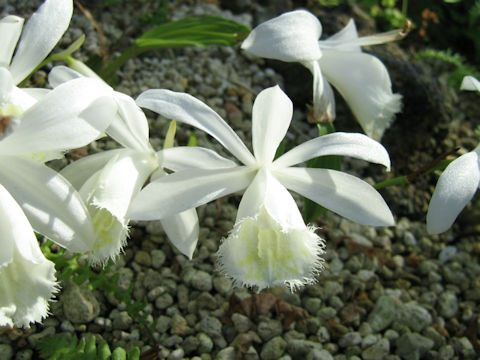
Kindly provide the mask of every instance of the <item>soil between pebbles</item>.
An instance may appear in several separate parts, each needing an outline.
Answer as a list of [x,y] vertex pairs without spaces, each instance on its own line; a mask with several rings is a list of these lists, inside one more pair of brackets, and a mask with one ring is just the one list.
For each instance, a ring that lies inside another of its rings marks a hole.
[[[258,315],[242,312],[232,301],[232,295],[241,300],[250,298],[254,293],[246,289],[233,288],[231,282],[215,270],[215,253],[222,239],[232,229],[239,197],[232,196],[198,208],[202,234],[191,262],[172,247],[158,222],[133,224],[128,245],[111,271],[119,275],[119,286],[126,291],[133,283],[135,300],[149,302],[145,310],[154,329],[150,334],[125,310],[125,305],[98,289],[94,291],[64,283],[63,290],[51,307],[52,316],[28,329],[0,328],[0,359],[39,359],[35,344],[42,338],[60,333],[68,333],[80,337],[89,333],[106,340],[112,348],[139,346],[144,352],[153,349],[157,359],[305,359],[309,360],[444,359],[476,359],[479,350],[480,248],[478,235],[465,235],[464,228],[478,230],[479,212],[473,206],[465,212],[463,222],[442,236],[428,236],[424,222],[404,217],[397,218],[397,226],[390,228],[373,228],[356,224],[330,213],[321,218],[319,233],[326,241],[325,271],[318,277],[318,282],[294,293],[282,288],[267,290],[277,301],[303,309],[305,318],[299,315],[286,325],[286,312],[273,308]],[[159,52],[131,60],[121,69],[116,89],[134,96],[149,88],[163,88],[187,92],[206,102],[228,121],[246,143],[250,143],[251,109],[256,94],[265,88],[277,84],[284,85],[284,78],[264,61],[247,56],[237,48],[213,47]],[[128,24],[135,24],[141,14],[160,3],[139,0],[141,11],[135,13],[136,5],[126,1],[123,7],[112,6],[108,12],[93,6],[93,2],[85,2],[101,26],[109,43],[116,43]],[[66,46],[82,32],[86,33],[87,41],[79,57],[85,59],[99,49],[100,41],[90,21],[77,8],[69,30],[61,43]],[[173,18],[197,14],[215,14],[234,18],[251,26],[254,16],[250,13],[235,15],[215,5],[199,2],[194,5],[179,1],[170,4]],[[293,146],[316,136],[315,127],[307,123],[304,107],[297,107],[287,138],[287,146]],[[194,131],[199,144],[213,148],[227,156],[224,150],[199,131],[179,125],[177,143],[184,146]],[[2,11],[26,16],[37,8],[41,1],[0,1]],[[151,143],[160,149],[168,121],[149,113]],[[380,170],[369,172],[373,165],[347,160],[345,170],[370,181]],[[112,140],[97,141],[88,148],[89,153],[118,146]],[[471,128],[456,127],[449,139],[473,138]],[[268,13],[268,9],[258,6],[256,15]],[[412,192],[403,196],[412,201]]]

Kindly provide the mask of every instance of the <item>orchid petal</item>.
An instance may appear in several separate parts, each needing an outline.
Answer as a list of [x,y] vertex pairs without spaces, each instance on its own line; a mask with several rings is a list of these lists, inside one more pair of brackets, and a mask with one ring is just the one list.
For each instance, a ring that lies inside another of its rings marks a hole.
[[118,153],[126,151],[123,149],[115,149],[113,150],[104,151],[86,156],[74,161],[65,167],[59,173],[68,180],[77,190],[95,173],[105,167],[112,157],[118,156]]
[[85,201],[92,217],[96,238],[89,256],[90,263],[103,263],[110,258],[115,259],[120,253],[126,242],[128,220],[126,214],[132,200],[138,193],[149,176],[158,165],[153,153],[144,153],[130,150],[118,151],[103,168],[88,179],[79,192]]
[[70,0],[46,0],[30,18],[25,25],[15,54],[11,63],[10,69],[13,78],[16,84],[20,83],[28,75],[38,66],[52,50],[58,42],[68,27],[73,11],[73,2]]
[[161,223],[165,232],[172,243],[177,249],[191,260],[198,241],[199,231],[199,223],[197,213],[195,209],[190,209],[177,214],[160,220]]
[[296,203],[292,196],[287,190],[266,168],[262,168],[257,174],[245,192],[240,203],[237,214],[236,222],[247,217],[254,217],[259,211],[263,205],[270,215],[279,223],[286,228],[293,228],[302,229],[306,226]]
[[354,20],[350,19],[346,26],[338,32],[331,36],[325,40],[318,41],[320,48],[332,48],[336,50],[350,51],[354,51],[361,52],[361,47],[355,43],[359,39],[356,26]]
[[476,77],[470,76],[465,76],[462,81],[460,89],[463,90],[480,91],[480,81],[475,78]]
[[432,234],[436,234],[444,232],[450,228],[459,214],[469,201],[472,199],[480,184],[480,157],[478,152],[474,151],[463,155],[449,164],[440,177],[429,205],[427,216],[427,231]]
[[115,98],[119,106],[119,113],[116,119],[110,124],[109,128],[107,128],[106,133],[124,147],[141,151],[148,151],[152,149],[149,140],[149,135],[148,122],[143,112],[136,104],[132,98],[119,92],[115,92]]
[[350,19],[347,25],[341,30],[327,39],[319,41],[320,48],[327,49],[331,49],[343,51],[354,51],[361,52],[361,46],[368,46],[382,44],[402,39],[406,34],[403,29],[397,29],[387,32],[380,33],[368,36],[359,37],[357,31],[356,26],[353,19]]
[[0,67],[0,106],[2,106],[11,102],[11,94],[14,87],[13,80],[10,73],[6,68],[2,67]]
[[70,80],[71,80],[83,77],[80,73],[64,65],[54,66],[48,75],[48,81],[50,85],[54,88]]
[[316,121],[323,122],[332,122],[335,118],[336,114],[335,107],[335,102],[333,90],[327,80],[323,75],[318,61],[314,61],[310,62],[303,62],[303,65],[307,67],[313,74],[313,97],[314,117]]
[[264,288],[279,285],[286,285],[293,289],[315,282],[315,276],[322,268],[323,241],[314,232],[312,228],[307,228],[294,200],[285,187],[278,182],[266,168],[262,168],[245,192],[239,207],[239,211],[234,228],[227,238],[222,243],[219,249],[218,254],[220,269],[238,285],[257,286],[260,290]]
[[319,62],[325,77],[343,96],[366,134],[378,140],[393,121],[394,115],[401,110],[401,95],[392,93],[391,82],[387,71],[382,62],[372,55],[362,53],[327,50],[323,55]]
[[279,86],[275,86],[264,90],[258,94],[253,105],[252,116],[252,143],[255,157],[259,162],[266,163],[270,163],[274,158],[277,148],[285,136],[291,121],[293,113],[293,104],[286,94],[281,90]]
[[8,68],[14,51],[23,28],[24,19],[20,17],[9,15],[0,20],[0,34],[2,34],[2,39],[0,42],[0,67],[6,67]]
[[55,268],[53,263],[45,258],[40,249],[32,228],[20,207],[4,187],[0,184],[0,237],[2,244],[2,251],[0,257],[0,286],[2,290],[0,294],[0,326],[8,325],[22,327],[29,327],[30,323],[40,321],[48,315],[48,302],[57,290],[57,285],[55,281]]
[[257,56],[280,60],[288,62],[296,62],[316,60],[322,56],[318,43],[322,30],[321,24],[313,14],[303,10],[298,10],[285,13],[275,18],[258,25],[248,36],[242,43],[241,48],[246,51]]
[[218,141],[245,165],[251,165],[255,163],[255,159],[236,133],[232,129],[216,112],[199,100],[188,94],[175,92],[162,89],[151,89],[140,94],[136,101],[139,106],[153,111],[167,118],[176,120],[188,124],[208,133]]
[[36,103],[47,94],[51,91],[49,89],[21,88],[14,86],[11,91],[10,97],[9,101],[11,105],[17,106],[23,111],[27,110]]
[[221,169],[199,169],[187,170],[170,174],[171,175],[161,177],[149,183],[139,194],[134,200],[128,213],[127,216],[134,220],[151,220],[162,219],[184,211],[191,208],[194,208],[223,196],[245,189],[250,182],[254,173],[253,168],[241,166],[240,167]]
[[187,147],[175,147],[162,150],[156,154],[162,159],[162,166],[167,169],[177,172],[177,171],[197,168],[198,169],[213,169],[230,168],[238,166],[236,163],[229,159],[223,157],[214,151],[206,148],[185,146]]
[[394,225],[394,219],[387,205],[379,193],[370,185],[364,181],[352,176],[338,171],[326,169],[300,168],[283,168],[285,169],[275,170],[274,174],[281,183],[289,189],[298,193],[303,196],[312,200],[332,211],[351,220],[365,225],[378,226],[390,226]]
[[35,231],[45,236],[60,245],[72,251],[79,252],[88,251],[91,247],[93,239],[93,229],[88,212],[80,196],[71,185],[63,177],[44,165],[37,162],[19,157],[7,156],[0,156],[0,182],[9,192],[21,206]]
[[0,153],[5,155],[24,154],[69,149],[83,146],[94,140],[109,124],[117,110],[117,106],[112,97],[113,93],[110,88],[95,80],[84,78],[70,81],[52,90],[39,101],[22,114],[20,124],[11,135],[0,142]]
[[330,134],[324,135],[305,142],[287,152],[276,160],[273,164],[276,168],[284,168],[301,163],[315,157],[329,155],[335,155],[348,156],[383,165],[390,171],[390,159],[387,150],[378,142],[362,134],[337,132]]

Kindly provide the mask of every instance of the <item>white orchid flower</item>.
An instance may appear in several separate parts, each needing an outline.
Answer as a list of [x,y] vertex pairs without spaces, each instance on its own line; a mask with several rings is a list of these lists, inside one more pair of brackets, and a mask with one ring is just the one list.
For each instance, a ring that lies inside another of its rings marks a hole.
[[[474,150],[463,155],[450,163],[441,175],[438,181],[427,212],[427,231],[431,234],[438,234],[447,231],[453,224],[459,214],[475,194],[480,187],[480,144]],[[461,85],[462,90],[480,91],[480,82],[475,78],[471,76],[465,76]]]
[[55,278],[55,268],[53,263],[45,258],[40,249],[32,228],[21,208],[5,188],[0,183],[0,241],[2,250],[0,254],[0,289],[0,326],[10,326],[27,327],[33,322],[38,322],[48,315],[48,303],[57,289]]
[[261,24],[254,29],[240,46],[246,51],[257,56],[289,62],[300,62],[313,73],[313,93],[314,115],[320,121],[332,121],[335,117],[335,103],[331,84],[338,90],[350,107],[365,133],[378,141],[393,120],[394,114],[401,110],[401,95],[392,93],[390,77],[383,63],[375,57],[361,51],[361,46],[379,44],[399,39],[404,35],[400,30],[359,38],[353,19],[343,29],[326,40],[319,41],[322,31],[321,22],[312,14],[303,10],[289,12]]
[[[23,28],[24,19],[20,17],[11,15],[5,17],[0,20],[0,68],[4,68],[9,71],[14,85],[18,85],[41,63],[54,48],[68,27],[73,11],[73,2],[69,0],[46,0],[30,18]],[[13,86],[8,96],[11,106],[20,107],[23,111],[35,103],[39,96],[43,96],[47,89],[36,89],[20,88]]]
[[[126,215],[131,202],[148,179],[166,175],[161,167],[163,156],[162,151],[155,152],[149,141],[148,123],[144,114],[131,97],[115,91],[115,97],[119,107],[118,115],[105,132],[123,146],[123,148],[103,152],[85,157],[76,161],[64,168],[61,172],[79,191],[87,205],[94,221],[95,231],[95,245],[90,254],[90,261],[94,263],[102,263],[110,258],[115,259],[120,253],[126,242],[129,220]],[[191,259],[198,240],[199,229],[197,213],[194,208],[161,220],[162,225],[168,237],[178,250]],[[98,78],[98,76],[81,62],[75,61],[75,67],[80,73],[62,66],[54,67],[49,76],[49,81],[54,86],[83,75]]]
[[474,77],[472,76],[465,76],[462,81],[460,89],[461,88],[462,90],[479,91],[480,91],[480,81]]
[[[219,252],[222,268],[238,283],[261,288],[285,283],[294,288],[313,281],[313,277],[320,267],[323,242],[312,230],[306,226],[292,197],[285,188],[292,190],[347,218],[365,224],[377,226],[391,226],[394,222],[391,212],[378,192],[366,182],[338,171],[323,169],[310,169],[291,166],[314,157],[333,154],[351,156],[382,164],[388,168],[390,164],[388,153],[382,145],[364,135],[356,134],[336,133],[316,138],[296,147],[274,161],[275,152],[286,133],[292,117],[293,107],[289,99],[278,86],[263,90],[257,97],[253,106],[252,139],[255,157],[222,118],[210,108],[190,95],[163,90],[148,90],[137,97],[137,104],[165,116],[199,128],[214,137],[234,155],[243,165],[238,165],[210,150],[191,147],[171,148],[163,166],[176,172],[167,176],[152,181],[139,193],[130,207],[129,214],[132,219],[143,220],[161,219],[233,193],[247,189],[241,201],[235,226],[231,234],[223,243]],[[203,168],[197,165],[202,158]]]
[[[47,315],[48,303],[56,289],[54,264],[45,259],[39,248],[33,231],[40,233],[60,245],[73,251],[81,252],[91,250],[94,233],[91,218],[80,196],[69,182],[42,163],[65,150],[86,145],[100,135],[109,124],[107,120],[117,111],[117,106],[110,95],[111,89],[92,79],[81,79],[68,82],[51,91],[24,112],[19,109],[6,115],[4,110],[0,116],[0,183],[1,241],[2,247],[0,261],[0,325],[28,326],[31,322],[39,321]],[[3,94],[10,93],[13,84],[10,73],[4,68],[0,68],[0,100]],[[0,110],[10,106],[0,103]]]
[[[23,209],[34,230],[62,246],[77,252],[87,251],[92,247],[93,228],[89,214],[80,196],[69,182],[42,163],[59,156],[68,149],[84,146],[98,137],[109,124],[109,120],[118,109],[111,96],[111,89],[92,79],[78,79],[66,83],[50,92],[24,112],[6,115],[1,115],[0,140],[0,182]],[[8,92],[7,82],[2,82],[5,78],[10,79],[10,74],[4,68],[0,68],[0,100],[3,91]],[[0,103],[0,109],[4,109],[3,104]],[[14,86],[10,81],[9,86]]]

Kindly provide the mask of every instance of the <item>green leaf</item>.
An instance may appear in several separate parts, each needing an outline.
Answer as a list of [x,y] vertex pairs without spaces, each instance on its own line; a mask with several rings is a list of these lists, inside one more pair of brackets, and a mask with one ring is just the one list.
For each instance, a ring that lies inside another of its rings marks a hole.
[[110,63],[106,64],[101,73],[101,77],[107,81],[112,79],[117,70],[129,59],[149,50],[165,48],[179,48],[189,46],[204,46],[215,45],[228,46],[233,45],[246,38],[250,31],[248,27],[235,21],[215,16],[203,16],[186,18],[160,25],[148,31],[135,41],[133,45],[125,50],[122,54]]
[[203,16],[197,17],[186,18],[158,26],[148,31],[134,42],[138,47],[159,48],[166,48],[190,46],[227,45],[233,45],[237,42],[243,40],[248,34],[250,30],[247,26],[225,18],[214,16]]
[[190,147],[197,146],[197,139],[195,133],[192,133],[189,138],[187,145],[188,146],[192,146]]

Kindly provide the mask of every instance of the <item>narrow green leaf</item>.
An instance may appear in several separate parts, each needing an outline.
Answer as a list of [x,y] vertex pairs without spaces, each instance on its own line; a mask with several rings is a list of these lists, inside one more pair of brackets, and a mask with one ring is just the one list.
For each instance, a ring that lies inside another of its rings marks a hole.
[[191,46],[226,45],[233,45],[237,42],[243,40],[248,34],[250,30],[247,26],[225,18],[214,16],[195,17],[185,18],[158,26],[148,31],[134,42],[141,48],[146,47],[165,48]]
[[110,63],[106,64],[100,74],[103,79],[107,81],[111,80],[118,69],[129,59],[149,50],[164,48],[177,48],[189,46],[202,46],[217,45],[226,46],[233,45],[246,38],[250,30],[247,26],[225,18],[214,16],[202,16],[186,18],[160,25],[148,31],[135,41],[133,45],[128,48]]

